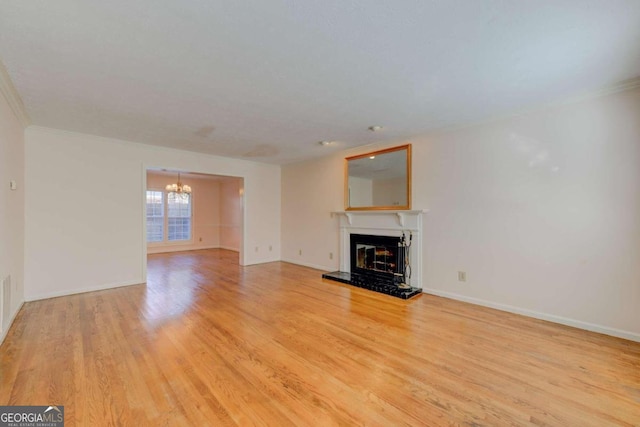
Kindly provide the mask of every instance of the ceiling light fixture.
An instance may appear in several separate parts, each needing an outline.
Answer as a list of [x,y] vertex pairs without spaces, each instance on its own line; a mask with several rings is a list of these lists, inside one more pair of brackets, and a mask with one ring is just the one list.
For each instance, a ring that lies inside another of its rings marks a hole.
[[192,190],[190,186],[185,184],[182,184],[180,178],[180,172],[178,172],[178,178],[177,183],[171,184],[169,184],[165,187],[166,191],[179,194],[181,195],[184,194],[190,194]]
[[329,146],[334,144],[335,142],[336,141],[332,141],[322,140],[323,141],[319,141],[318,143],[323,146]]
[[376,125],[368,127],[368,131],[369,130],[373,132],[377,132],[383,129],[383,127],[378,125]]

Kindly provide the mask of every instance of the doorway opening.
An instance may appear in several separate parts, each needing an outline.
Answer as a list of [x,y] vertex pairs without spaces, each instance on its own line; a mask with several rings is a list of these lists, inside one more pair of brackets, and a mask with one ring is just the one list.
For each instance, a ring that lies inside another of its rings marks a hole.
[[[146,187],[144,204],[145,256],[152,254],[211,249],[219,249],[235,252],[238,264],[243,264],[244,212],[243,194],[244,179],[240,177],[225,176],[155,168],[147,168],[146,173]],[[182,185],[190,187],[190,192],[177,193],[166,186],[178,183],[178,175]]]

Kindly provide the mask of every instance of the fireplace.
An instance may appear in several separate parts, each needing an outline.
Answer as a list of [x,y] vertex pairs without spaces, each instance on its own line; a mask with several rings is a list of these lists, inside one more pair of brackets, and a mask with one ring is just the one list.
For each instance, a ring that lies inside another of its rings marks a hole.
[[422,227],[423,217],[427,210],[382,210],[370,211],[361,211],[331,212],[332,217],[338,219],[340,231],[340,270],[323,274],[323,278],[364,288],[405,299],[418,295],[422,292]]
[[408,285],[407,274],[410,274],[409,261],[408,255],[411,243],[411,231],[407,235],[403,232],[398,236],[374,235],[353,233],[349,233],[349,248],[350,272],[341,271],[323,274],[323,278],[329,279],[405,299],[419,294],[423,290]]

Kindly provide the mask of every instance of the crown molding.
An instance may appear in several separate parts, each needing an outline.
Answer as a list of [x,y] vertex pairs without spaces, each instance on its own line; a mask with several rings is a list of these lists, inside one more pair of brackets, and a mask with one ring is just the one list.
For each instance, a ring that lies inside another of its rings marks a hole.
[[30,125],[30,119],[26,111],[24,104],[20,95],[13,84],[11,79],[2,61],[0,59],[0,91],[23,127],[24,129]]
[[640,87],[640,76],[620,82],[601,91],[601,94],[613,93],[618,92],[635,89]]
[[633,78],[570,97],[541,104],[533,107],[520,109],[504,114],[495,116],[482,120],[474,121],[457,125],[446,126],[434,129],[426,134],[414,135],[406,140],[409,140],[423,137],[426,135],[443,134],[490,124],[517,117],[547,110],[553,108],[577,103],[611,95],[622,92],[635,90],[640,88],[640,76]]
[[603,87],[599,89],[566,99],[555,103],[551,103],[551,105],[557,105],[568,104],[605,96],[617,93],[636,89],[640,87],[640,76],[622,81],[615,84]]

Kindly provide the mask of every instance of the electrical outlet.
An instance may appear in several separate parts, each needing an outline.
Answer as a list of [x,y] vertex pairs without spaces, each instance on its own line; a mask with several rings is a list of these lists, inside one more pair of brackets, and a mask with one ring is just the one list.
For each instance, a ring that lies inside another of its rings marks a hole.
[[271,253],[272,249],[272,245],[269,245],[269,250]]
[[301,257],[302,253],[302,249],[299,249],[299,254]]
[[329,259],[332,260],[333,260],[333,252],[330,252],[329,255]]
[[255,248],[255,252],[258,252],[259,248],[257,245]]
[[458,281],[462,282],[466,282],[467,278],[467,276],[466,272],[462,271],[458,271]]
[[202,242],[203,238],[202,240],[202,237],[199,237],[199,242]]

